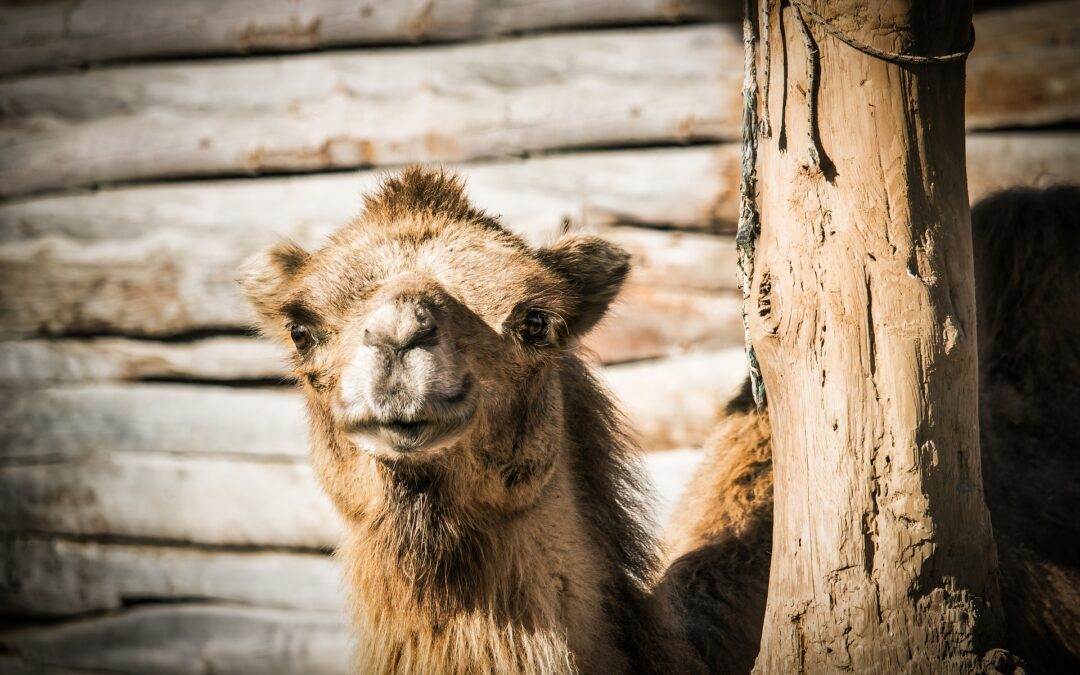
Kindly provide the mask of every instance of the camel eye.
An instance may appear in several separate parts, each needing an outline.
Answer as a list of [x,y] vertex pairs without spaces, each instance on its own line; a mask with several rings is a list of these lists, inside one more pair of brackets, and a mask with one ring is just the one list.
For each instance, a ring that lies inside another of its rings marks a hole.
[[290,327],[290,336],[295,345],[298,350],[305,350],[311,347],[315,342],[314,338],[307,326],[300,324],[292,324]]
[[538,311],[531,311],[526,315],[522,324],[521,334],[523,339],[527,342],[534,344],[541,344],[547,339],[549,330],[549,320],[546,315]]

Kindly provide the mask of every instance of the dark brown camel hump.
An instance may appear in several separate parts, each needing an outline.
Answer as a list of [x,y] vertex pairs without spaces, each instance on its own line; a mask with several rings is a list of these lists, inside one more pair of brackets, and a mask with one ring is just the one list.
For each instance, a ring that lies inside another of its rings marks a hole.
[[1001,593],[1007,625],[1008,648],[1028,662],[1028,673],[1080,672],[1080,483],[1080,298],[1080,186],[1056,186],[1045,189],[1017,188],[994,194],[976,205],[972,212],[980,360],[980,432],[985,494],[993,524],[999,559]]
[[976,205],[971,213],[975,263],[981,377],[1007,381],[1022,391],[1051,401],[1080,396],[1080,305],[1080,224],[1080,186],[1061,185],[1044,189],[1016,188],[993,194]]

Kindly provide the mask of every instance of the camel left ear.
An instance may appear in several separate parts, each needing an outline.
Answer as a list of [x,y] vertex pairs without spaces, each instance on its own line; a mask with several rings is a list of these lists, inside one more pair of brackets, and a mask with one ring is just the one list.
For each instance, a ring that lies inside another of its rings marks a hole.
[[620,247],[598,237],[581,235],[566,237],[552,245],[539,251],[541,261],[566,281],[571,294],[569,317],[565,317],[566,326],[571,335],[579,337],[584,335],[600,321],[619,292],[630,270],[630,255]]
[[299,246],[291,242],[281,242],[267,250],[250,258],[242,264],[238,271],[238,281],[243,291],[257,313],[262,330],[268,335],[275,337],[283,331],[281,309],[285,303],[289,289],[309,259],[309,254]]

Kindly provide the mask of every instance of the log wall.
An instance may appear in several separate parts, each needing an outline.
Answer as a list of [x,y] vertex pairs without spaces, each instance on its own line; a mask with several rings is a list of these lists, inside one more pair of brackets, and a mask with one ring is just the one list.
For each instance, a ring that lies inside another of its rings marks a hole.
[[[741,53],[738,2],[573,0],[513,3],[478,0],[375,2],[49,0],[0,4],[0,514],[0,672],[341,673],[348,671],[348,641],[332,548],[341,526],[306,465],[306,431],[301,403],[289,388],[278,348],[251,335],[251,315],[233,281],[236,263],[281,235],[313,244],[351,215],[382,172],[412,161],[448,163],[464,173],[475,201],[534,243],[550,240],[565,227],[601,233],[632,251],[635,267],[622,301],[586,345],[633,423],[666,504],[680,489],[714,420],[744,376],[732,233],[737,219]],[[1000,3],[976,16],[977,45],[968,63],[969,186],[973,200],[1004,186],[1080,180],[1080,0],[1019,5]]]

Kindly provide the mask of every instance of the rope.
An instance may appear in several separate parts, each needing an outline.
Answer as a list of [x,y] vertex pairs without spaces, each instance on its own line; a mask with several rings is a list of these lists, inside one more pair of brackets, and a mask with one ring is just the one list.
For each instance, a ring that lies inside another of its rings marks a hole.
[[973,24],[970,29],[970,37],[968,43],[958,52],[937,56],[925,56],[902,54],[880,50],[859,41],[847,35],[838,29],[825,18],[799,0],[787,0],[791,5],[804,12],[825,29],[827,33],[865,54],[882,60],[899,64],[924,65],[947,63],[965,58],[973,49],[975,42],[975,32]]
[[758,362],[750,337],[748,311],[754,268],[754,258],[756,243],[760,229],[760,219],[756,204],[756,169],[758,134],[757,105],[758,87],[756,67],[757,36],[754,25],[753,0],[745,0],[743,24],[744,61],[742,140],[739,223],[736,238],[738,261],[738,276],[743,298],[742,316],[745,346],[754,399],[759,409],[765,406],[765,391]]
[[761,133],[763,137],[770,138],[772,133],[770,121],[769,104],[770,99],[769,92],[771,65],[770,30],[770,24],[771,4],[770,0],[761,0],[761,23],[763,71],[761,118]]

